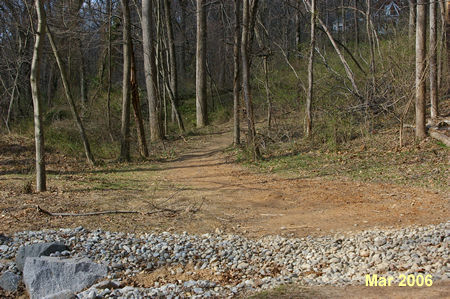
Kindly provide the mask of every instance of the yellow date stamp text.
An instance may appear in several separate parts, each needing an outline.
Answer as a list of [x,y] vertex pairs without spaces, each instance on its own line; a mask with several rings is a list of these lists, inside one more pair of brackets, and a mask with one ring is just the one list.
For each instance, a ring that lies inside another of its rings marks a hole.
[[376,287],[396,286],[405,287],[431,287],[433,283],[432,279],[432,275],[428,274],[427,275],[419,274],[415,275],[415,274],[404,275],[406,274],[400,274],[396,280],[393,276],[379,276],[376,274],[367,274],[365,277],[365,286]]

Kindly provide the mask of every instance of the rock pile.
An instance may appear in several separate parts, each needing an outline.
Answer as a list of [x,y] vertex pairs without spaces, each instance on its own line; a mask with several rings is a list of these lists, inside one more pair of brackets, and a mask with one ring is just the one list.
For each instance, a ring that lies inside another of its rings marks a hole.
[[[0,260],[11,260],[0,265],[0,287],[11,291],[20,274],[20,264],[25,253],[24,281],[28,291],[37,298],[62,292],[66,294],[77,294],[78,298],[163,297],[177,296],[184,297],[226,297],[245,292],[253,292],[292,282],[310,285],[340,285],[365,283],[365,274],[377,274],[396,277],[400,274],[431,274],[434,281],[450,278],[449,252],[450,232],[450,222],[435,225],[387,230],[371,230],[353,234],[339,234],[332,236],[297,238],[285,238],[278,236],[265,237],[257,240],[248,239],[238,235],[212,234],[197,235],[164,233],[131,234],[107,232],[99,230],[89,231],[83,228],[21,232],[6,240],[0,240]],[[51,286],[45,280],[48,273],[60,279]],[[43,245],[39,243],[51,243],[57,250],[47,251],[45,255],[39,253],[49,249],[49,244]],[[36,281],[42,282],[42,289],[52,290],[46,293],[36,287]],[[151,274],[164,270],[165,277]],[[39,246],[39,250],[30,250],[34,246]],[[82,276],[83,284],[77,278]],[[93,284],[104,277],[103,281]]]

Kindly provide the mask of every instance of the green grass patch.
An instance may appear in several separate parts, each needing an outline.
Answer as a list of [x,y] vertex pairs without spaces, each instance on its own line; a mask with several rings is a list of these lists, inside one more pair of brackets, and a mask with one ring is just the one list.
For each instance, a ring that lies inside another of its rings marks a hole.
[[269,158],[250,165],[264,171],[282,174],[289,177],[305,178],[322,177],[336,179],[344,177],[359,181],[390,183],[423,187],[445,191],[450,189],[447,182],[449,167],[443,160],[448,150],[443,148],[441,153],[432,150],[422,152],[411,149],[400,152],[393,151],[389,152],[364,151],[358,152],[329,152],[317,151],[305,152],[278,157]]

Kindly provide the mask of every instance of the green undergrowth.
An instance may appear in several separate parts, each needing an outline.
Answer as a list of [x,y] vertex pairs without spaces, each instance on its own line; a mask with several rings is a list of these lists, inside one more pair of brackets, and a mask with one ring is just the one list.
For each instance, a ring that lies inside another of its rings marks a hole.
[[292,178],[315,178],[319,177],[333,179],[341,179],[345,178],[358,181],[369,182],[391,183],[400,185],[424,187],[444,192],[450,191],[448,183],[449,168],[447,159],[449,152],[448,148],[444,147],[434,140],[429,140],[419,145],[412,144],[401,149],[386,149],[362,146],[349,146],[337,151],[330,151],[322,149],[312,150],[307,150],[303,147],[295,146],[289,150],[285,150],[283,154],[279,153],[272,156],[267,156],[256,162],[245,162],[249,167],[263,172],[276,173]]

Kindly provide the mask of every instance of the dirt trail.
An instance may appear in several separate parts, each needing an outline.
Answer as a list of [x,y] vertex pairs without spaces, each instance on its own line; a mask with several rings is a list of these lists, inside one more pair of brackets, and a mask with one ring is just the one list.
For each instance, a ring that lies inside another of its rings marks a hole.
[[[21,190],[29,177],[22,175],[32,161],[33,149],[31,145],[18,151],[11,142],[4,144],[0,153],[0,200],[0,232],[9,235],[16,231],[82,226],[94,230],[100,228],[104,230],[130,232],[169,231],[197,233],[213,232],[219,229],[226,233],[235,233],[252,237],[274,234],[289,236],[324,235],[340,232],[350,232],[379,227],[399,227],[414,224],[432,224],[449,220],[449,198],[444,194],[424,189],[385,184],[355,182],[350,180],[331,180],[323,178],[307,179],[287,179],[275,174],[262,174],[228,161],[224,151],[232,140],[228,129],[223,133],[193,137],[186,144],[178,158],[172,161],[157,163],[149,162],[82,170],[65,170],[56,154],[50,156],[55,162],[49,163],[50,175],[48,192],[24,194]],[[311,288],[312,295],[295,286],[284,295],[275,292],[263,298],[440,298],[448,297],[450,286],[448,281],[428,289],[367,288],[363,286]],[[102,215],[93,217],[50,217],[36,211],[36,204],[53,212],[68,212],[75,213],[116,209],[147,211],[154,209],[154,204],[183,211],[176,213]]]
[[[5,224],[0,232],[9,233],[22,230],[82,226],[91,229],[101,228],[105,230],[146,232],[151,230],[186,231],[193,233],[206,233],[219,229],[227,233],[237,233],[252,237],[271,234],[290,236],[323,235],[339,232],[363,230],[374,227],[398,227],[413,224],[429,224],[447,221],[450,207],[448,195],[421,188],[414,188],[385,184],[356,182],[348,179],[332,180],[324,178],[302,179],[287,179],[275,174],[258,173],[238,164],[227,161],[227,156],[223,151],[232,141],[229,128],[222,128],[223,132],[209,135],[191,137],[182,149],[177,159],[164,162],[140,162],[118,166],[114,164],[94,169],[65,170],[66,166],[58,161],[61,157],[55,154],[50,155],[48,168],[51,172],[48,192],[24,194],[22,190],[31,176],[21,176],[32,163],[34,152],[32,143],[21,151],[16,151],[14,142],[4,142],[0,159],[5,162],[0,167],[0,202],[1,220]],[[36,205],[53,212],[68,212],[75,213],[116,209],[146,211],[154,209],[154,204],[184,211],[171,215],[158,213],[150,215],[134,214],[107,215],[91,217],[49,217],[36,211]]]
[[327,234],[331,232],[360,230],[372,227],[403,226],[411,224],[425,224],[436,223],[448,220],[448,198],[434,192],[418,188],[411,188],[385,184],[363,183],[346,180],[334,181],[319,178],[315,179],[287,179],[271,174],[257,174],[239,165],[227,162],[223,151],[230,143],[231,138],[228,132],[211,135],[197,142],[194,148],[189,149],[176,160],[162,164],[160,174],[165,180],[185,187],[184,196],[201,198],[205,200],[201,214],[193,219],[189,225],[191,230],[210,231],[217,227],[229,231],[237,231],[253,236],[269,234],[278,234],[302,236],[313,234]]

